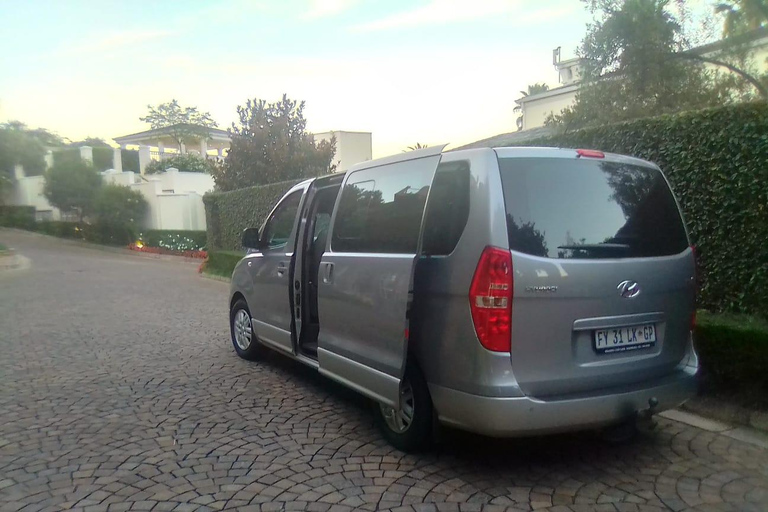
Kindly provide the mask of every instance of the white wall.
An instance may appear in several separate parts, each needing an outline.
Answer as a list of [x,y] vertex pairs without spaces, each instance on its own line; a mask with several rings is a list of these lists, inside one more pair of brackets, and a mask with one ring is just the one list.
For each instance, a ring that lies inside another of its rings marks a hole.
[[523,130],[544,126],[546,118],[552,113],[558,114],[565,108],[574,104],[576,99],[577,89],[565,91],[561,93],[539,99],[535,99],[529,100],[523,103]]
[[[163,187],[168,185],[168,181],[159,178],[153,178],[133,184],[131,188],[140,192],[147,201],[149,208],[142,226],[147,229],[186,230],[206,230],[205,212],[201,194],[195,192],[173,193],[163,193]],[[183,174],[197,174],[195,173],[179,173]]]
[[59,209],[52,206],[43,194],[45,180],[44,176],[20,176],[13,183],[12,193],[8,196],[8,204],[21,206],[24,205],[36,207],[36,220],[61,220],[61,213]]
[[[143,177],[131,171],[119,172],[113,169],[102,172],[102,180],[106,183],[127,186],[140,192],[148,203],[148,211],[141,227],[147,229],[192,230],[206,230],[205,210],[201,195],[214,189],[214,180],[209,174],[182,172],[174,169],[148,177]],[[22,169],[17,169],[11,192],[7,196],[8,204],[35,206],[37,220],[63,220],[60,211],[49,203],[43,194],[44,176],[25,177]]]
[[337,166],[336,171],[341,172],[345,171],[356,164],[372,159],[372,136],[370,132],[359,132],[331,131],[314,134],[315,141],[320,141],[329,140],[335,136],[336,138],[336,152],[332,163]]
[[181,172],[172,168],[162,173],[154,175],[145,175],[149,179],[159,179],[161,184],[161,191],[172,190],[176,193],[182,193],[193,192],[202,195],[214,189],[215,183],[212,176],[206,173]]

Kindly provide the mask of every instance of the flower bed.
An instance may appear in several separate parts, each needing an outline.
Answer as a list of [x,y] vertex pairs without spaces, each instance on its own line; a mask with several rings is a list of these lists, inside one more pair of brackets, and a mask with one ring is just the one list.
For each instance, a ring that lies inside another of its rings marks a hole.
[[205,259],[208,255],[206,250],[174,250],[162,247],[153,247],[145,245],[139,241],[128,245],[127,249],[135,251],[152,254],[170,255],[190,258]]

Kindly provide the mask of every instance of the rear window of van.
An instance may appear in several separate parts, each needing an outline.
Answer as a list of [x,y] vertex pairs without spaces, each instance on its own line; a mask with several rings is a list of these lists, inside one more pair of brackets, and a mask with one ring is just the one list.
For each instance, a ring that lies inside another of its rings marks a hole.
[[688,247],[688,241],[681,216],[667,182],[658,170],[648,167],[589,159],[521,158],[500,158],[499,163],[505,203],[510,248],[526,254],[562,259],[628,258],[666,256],[680,253]]

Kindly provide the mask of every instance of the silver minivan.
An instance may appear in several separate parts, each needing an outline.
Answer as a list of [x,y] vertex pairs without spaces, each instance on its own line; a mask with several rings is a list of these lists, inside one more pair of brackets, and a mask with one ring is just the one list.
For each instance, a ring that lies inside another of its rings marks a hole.
[[231,336],[237,355],[254,360],[265,347],[276,349],[372,399],[385,437],[397,447],[408,451],[427,445],[438,423],[491,436],[515,436],[624,424],[683,403],[695,390],[698,362],[691,338],[695,314],[695,261],[680,211],[665,176],[655,164],[634,158],[590,150],[538,148],[488,148],[443,152],[440,146],[362,163],[343,173],[320,177],[296,185],[278,202],[261,228],[247,228],[242,237],[248,252],[233,271],[230,301]]

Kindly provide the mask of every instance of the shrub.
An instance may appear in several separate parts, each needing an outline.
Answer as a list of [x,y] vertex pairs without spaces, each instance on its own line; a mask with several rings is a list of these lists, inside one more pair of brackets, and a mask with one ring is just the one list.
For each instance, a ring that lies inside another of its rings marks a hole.
[[90,227],[86,225],[81,225],[75,222],[55,221],[39,221],[34,228],[38,232],[49,235],[63,238],[78,239],[85,240],[92,237],[89,236],[91,231]]
[[229,251],[209,251],[206,259],[201,268],[203,272],[224,277],[230,278],[236,265],[244,256],[245,252]]
[[161,248],[180,252],[202,250],[206,248],[207,231],[175,230],[147,230],[140,233],[139,238],[145,246]]
[[768,126],[768,103],[750,103],[638,120],[586,129],[527,141],[525,145],[585,148],[591,148],[635,156],[655,162],[664,170],[681,204],[693,242],[697,246],[700,268],[700,306],[711,310],[765,314],[768,309],[768,225]]
[[158,161],[152,161],[145,169],[145,174],[155,174],[163,172],[169,168],[175,168],[182,172],[210,173],[213,168],[213,164],[209,160],[193,154],[182,154]]
[[698,316],[695,341],[702,368],[702,390],[706,393],[712,393],[736,395],[746,405],[768,406],[768,331],[768,323],[759,319],[742,315],[716,315],[700,312]]
[[137,173],[140,171],[140,165],[139,154],[137,150],[133,150],[121,149],[121,155],[122,169],[124,172],[131,171]]
[[53,164],[54,166],[63,164],[64,163],[81,162],[80,152],[79,148],[75,147],[69,147],[67,148],[62,148],[54,150],[52,154],[53,156]]
[[260,226],[275,204],[297,181],[289,181],[267,185],[250,187],[228,192],[216,192],[206,194],[203,198],[205,206],[209,249],[241,250],[242,231],[246,228]]
[[[75,213],[82,219],[83,215],[90,213],[95,198],[102,184],[101,175],[89,164],[81,160],[78,155],[77,160],[68,155],[57,160],[54,156],[54,166],[45,173],[44,195],[50,203],[65,213]],[[61,153],[66,155],[67,151]]]
[[30,230],[35,228],[35,206],[8,206],[0,205],[0,226],[10,227]]
[[114,168],[113,162],[114,152],[113,148],[109,147],[92,147],[93,161],[93,165],[96,170],[100,172]]
[[96,222],[94,226],[95,242],[116,245],[125,245],[135,240],[138,223],[142,220],[148,208],[148,204],[141,193],[121,185],[108,184],[101,188],[95,198],[92,209]]

